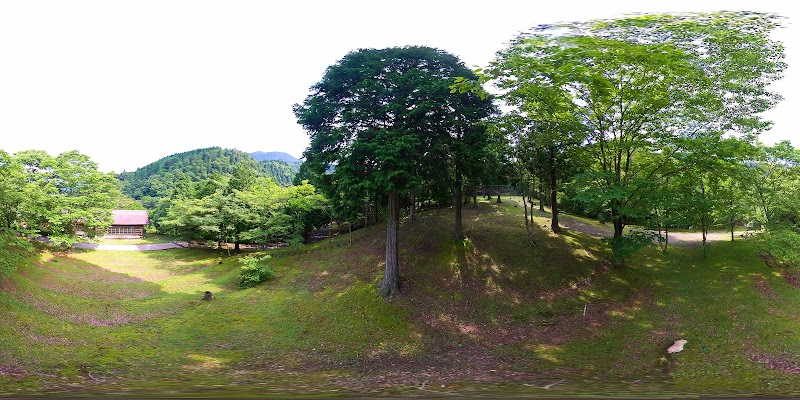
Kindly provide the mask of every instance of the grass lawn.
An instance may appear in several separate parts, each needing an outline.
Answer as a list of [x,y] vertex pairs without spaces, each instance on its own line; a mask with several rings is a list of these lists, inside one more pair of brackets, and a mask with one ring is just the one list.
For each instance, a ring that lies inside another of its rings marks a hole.
[[[182,249],[150,252],[76,251],[67,254],[37,253],[12,276],[0,279],[0,396],[73,395],[168,397],[191,395],[201,397],[307,395],[462,395],[545,396],[590,395],[628,396],[800,394],[800,292],[756,256],[757,238],[712,244],[705,259],[700,248],[673,246],[666,255],[649,248],[634,256],[627,268],[613,268],[600,240],[573,230],[557,236],[540,228],[548,222],[546,214],[535,213],[531,234],[537,245],[530,246],[520,204],[504,199],[502,204],[486,203],[464,209],[465,242],[451,240],[452,209],[421,212],[416,223],[403,222],[401,233],[401,295],[387,302],[376,295],[375,286],[382,276],[384,227],[379,225],[304,247],[269,250],[276,279],[247,290],[236,289],[240,256],[212,250]],[[668,356],[665,350],[676,338],[689,340],[683,352]],[[199,300],[206,289],[215,293],[213,302]]]

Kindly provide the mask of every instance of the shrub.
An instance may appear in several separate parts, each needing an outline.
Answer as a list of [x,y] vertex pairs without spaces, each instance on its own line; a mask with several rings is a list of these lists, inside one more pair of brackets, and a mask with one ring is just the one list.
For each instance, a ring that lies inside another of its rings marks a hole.
[[28,241],[23,238],[25,236],[10,234],[0,230],[0,277],[10,274],[16,270],[18,265],[22,263],[24,257],[33,250],[33,246]]
[[610,246],[612,250],[613,263],[618,266],[622,266],[629,257],[645,247],[653,244],[664,239],[657,233],[650,231],[630,230],[629,233],[617,238],[608,238],[604,239]]
[[272,257],[268,255],[260,258],[248,256],[241,259],[240,261],[243,265],[240,270],[238,286],[243,289],[253,287],[260,283],[275,278],[275,272],[265,263]]
[[800,264],[800,234],[794,230],[787,227],[774,226],[767,230],[763,236],[763,245],[767,251],[777,259],[783,261],[788,261],[795,264]]

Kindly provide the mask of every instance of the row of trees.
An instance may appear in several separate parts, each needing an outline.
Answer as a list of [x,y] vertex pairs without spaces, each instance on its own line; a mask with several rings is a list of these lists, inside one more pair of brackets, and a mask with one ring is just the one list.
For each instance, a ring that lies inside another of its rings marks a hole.
[[[448,198],[455,210],[454,229],[456,239],[463,238],[460,211],[464,198],[476,185],[514,181],[529,195],[533,192],[552,206],[552,230],[557,233],[559,204],[612,222],[615,234],[610,243],[619,262],[631,244],[643,238],[625,235],[626,224],[645,223],[658,228],[693,225],[706,230],[714,220],[724,219],[732,226],[744,219],[741,189],[749,188],[765,198],[778,191],[768,178],[771,169],[785,170],[789,158],[769,159],[783,144],[774,148],[758,147],[756,137],[770,125],[759,116],[781,99],[767,88],[785,69],[782,46],[768,37],[777,24],[777,16],[762,13],[722,12],[710,14],[649,15],[612,20],[538,26],[514,39],[485,70],[469,71],[453,56],[435,48],[415,47],[357,50],[330,67],[303,103],[294,106],[295,115],[311,137],[301,172],[329,197],[334,211],[345,219],[356,217],[365,202],[385,201],[388,217],[385,272],[380,293],[388,296],[397,292],[399,279],[397,252],[399,209],[404,201],[413,210],[420,193]],[[489,84],[503,112],[500,116],[484,84]],[[765,219],[774,219],[775,213],[766,206]]]
[[671,226],[696,226],[705,233],[713,221],[723,219],[732,227],[745,218],[742,191],[736,188],[752,187],[772,150],[757,147],[756,135],[770,126],[759,116],[781,98],[768,90],[768,85],[779,78],[785,67],[781,45],[769,40],[769,32],[777,26],[776,17],[765,13],[724,13],[708,14],[652,15],[614,20],[540,26],[516,38],[508,48],[500,52],[490,67],[483,72],[482,81],[496,84],[509,111],[498,121],[514,143],[523,181],[537,180],[549,187],[553,209],[552,230],[558,232],[556,195],[569,183],[574,206],[613,223],[615,233],[611,243],[619,262],[622,258],[621,250],[639,237],[625,237],[624,227],[635,222],[666,229]]
[[247,163],[238,163],[233,174],[218,174],[201,181],[187,184],[184,190],[162,199],[152,208],[158,211],[153,221],[159,232],[177,237],[221,243],[235,243],[235,250],[239,250],[241,243],[281,243],[298,244],[307,241],[310,231],[332,222],[327,207],[327,201],[306,182],[287,187],[280,186],[271,178],[257,177],[255,171]]
[[[206,179],[193,180],[186,177],[165,184],[160,197],[145,197],[143,202],[121,193],[120,187],[125,185],[112,173],[101,173],[88,157],[73,150],[54,157],[39,150],[22,151],[12,155],[0,150],[0,271],[11,270],[19,260],[19,252],[13,248],[28,247],[27,237],[47,236],[55,243],[71,243],[102,234],[112,221],[112,210],[116,208],[148,209],[154,226],[162,233],[194,240],[236,243],[237,250],[240,243],[300,243],[306,240],[308,232],[331,222],[326,200],[306,181],[289,187],[282,186],[266,175],[260,165],[251,159],[237,162],[228,173],[212,173]],[[226,159],[215,164],[225,165]]]

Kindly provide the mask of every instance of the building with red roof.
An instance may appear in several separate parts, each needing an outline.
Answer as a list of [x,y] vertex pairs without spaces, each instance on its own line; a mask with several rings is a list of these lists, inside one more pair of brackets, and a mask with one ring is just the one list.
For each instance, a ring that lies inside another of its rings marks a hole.
[[106,237],[111,238],[140,238],[144,237],[144,227],[149,224],[149,217],[146,210],[112,210],[113,221],[112,224],[108,229]]

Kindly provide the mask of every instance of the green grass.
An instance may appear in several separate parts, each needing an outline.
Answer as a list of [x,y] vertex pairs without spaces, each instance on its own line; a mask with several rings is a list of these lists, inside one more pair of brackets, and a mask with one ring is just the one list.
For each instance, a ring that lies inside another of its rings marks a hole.
[[[75,395],[166,397],[189,395],[196,397],[359,394],[364,395],[498,395],[509,396],[592,395],[641,396],[770,394],[800,394],[800,375],[787,372],[800,364],[800,292],[756,256],[758,238],[710,244],[707,259],[697,247],[672,246],[666,255],[649,248],[634,256],[627,268],[612,268],[607,249],[595,238],[575,231],[556,236],[544,230],[548,215],[536,213],[532,233],[538,246],[529,245],[520,205],[504,198],[502,204],[486,203],[464,209],[465,241],[451,240],[452,210],[421,212],[417,223],[404,222],[401,233],[401,296],[385,302],[374,289],[382,274],[384,229],[380,225],[312,245],[269,251],[276,278],[246,291],[236,288],[240,255],[211,250],[181,249],[151,252],[76,251],[63,255],[41,252],[30,257],[12,276],[0,279],[0,396]],[[676,339],[688,339],[685,351],[668,357],[664,349]],[[205,290],[214,292],[215,301],[200,301]],[[560,381],[550,390],[541,387]]]

